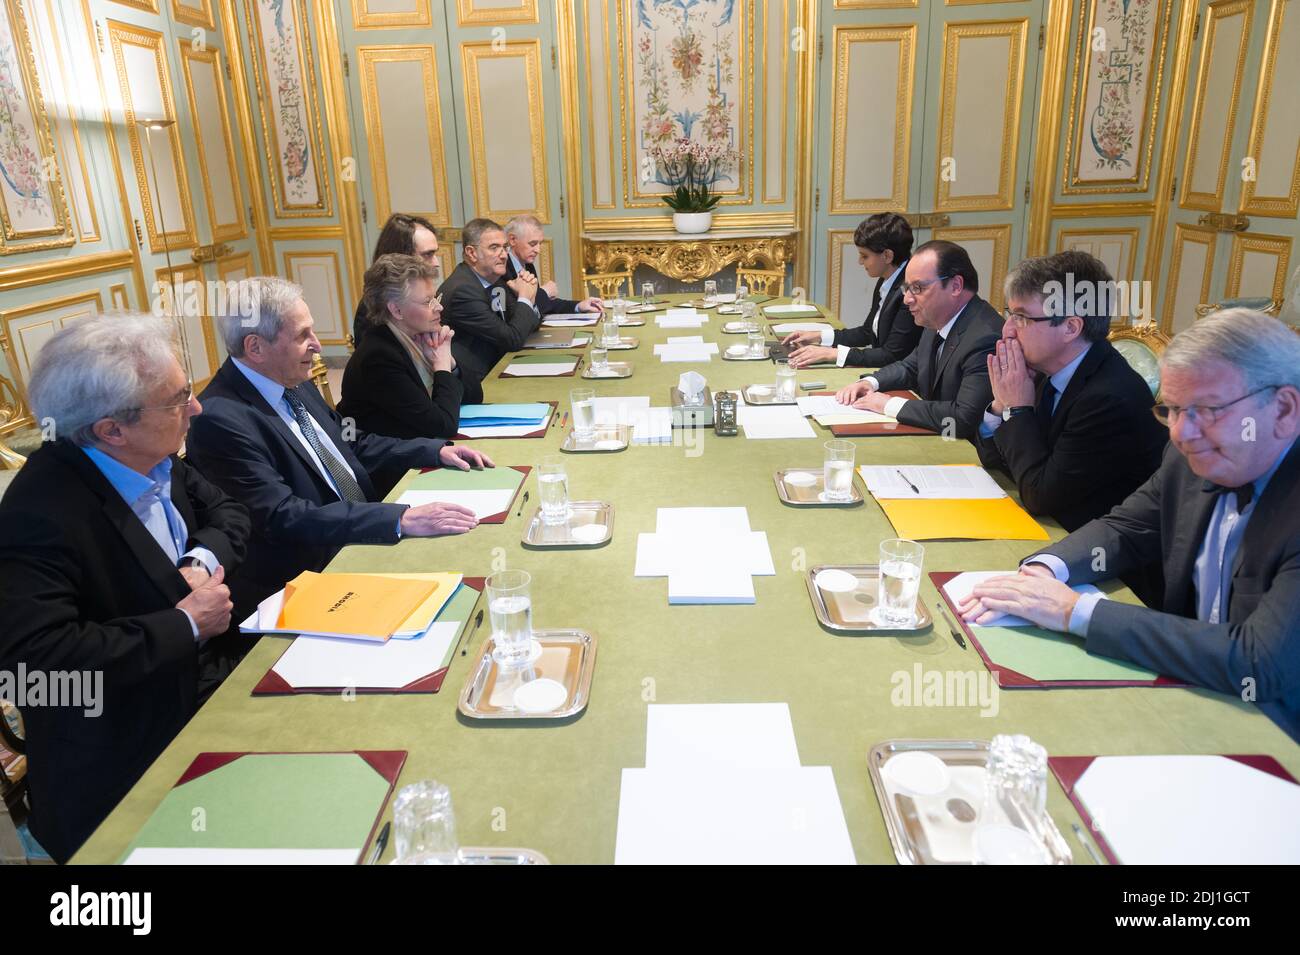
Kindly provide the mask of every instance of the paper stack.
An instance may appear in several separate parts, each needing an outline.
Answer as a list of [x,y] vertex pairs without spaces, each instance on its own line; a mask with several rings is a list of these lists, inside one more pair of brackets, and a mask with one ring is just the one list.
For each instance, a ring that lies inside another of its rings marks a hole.
[[671,445],[674,440],[672,421],[672,409],[668,407],[648,407],[632,410],[629,414],[629,422],[633,428],[631,439],[633,444],[644,445],[658,444],[663,445]]
[[519,437],[544,428],[555,408],[549,403],[523,403],[517,404],[463,405],[460,410],[459,433],[468,438]]
[[645,767],[623,769],[615,852],[615,864],[855,864],[855,859],[831,767],[801,767],[787,704],[782,704],[652,705],[648,707]]
[[771,439],[812,438],[817,436],[798,407],[790,405],[762,406],[754,406],[741,402],[737,406],[739,424],[743,428],[747,439]]
[[796,402],[800,412],[804,415],[813,417],[818,424],[828,428],[834,425],[847,424],[885,423],[897,421],[893,417],[875,412],[840,404],[833,395],[797,396]]
[[766,533],[750,529],[746,507],[712,508],[658,508],[656,532],[638,534],[635,576],[667,576],[669,604],[746,604],[755,602],[752,575],[775,575]]
[[661,362],[709,362],[713,354],[718,354],[718,345],[713,342],[704,342],[702,336],[669,337],[667,343],[655,344],[653,353],[660,357]]
[[869,491],[879,504],[900,537],[913,540],[958,539],[985,540],[1049,540],[1048,534],[1029,514],[1005,493],[985,470],[978,466],[860,466],[858,470]]
[[708,321],[708,315],[696,311],[692,306],[684,308],[668,308],[662,315],[657,315],[655,321],[661,328],[698,328]]

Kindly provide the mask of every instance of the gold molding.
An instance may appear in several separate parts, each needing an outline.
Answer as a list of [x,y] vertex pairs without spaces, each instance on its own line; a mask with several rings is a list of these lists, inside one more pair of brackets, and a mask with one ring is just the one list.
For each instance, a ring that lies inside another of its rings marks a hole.
[[547,238],[542,240],[535,266],[537,268],[539,281],[544,282],[550,280],[558,280],[554,270],[554,264],[553,243],[551,239]]
[[1156,203],[1149,201],[1117,202],[1062,203],[1052,205],[1049,210],[1051,218],[1079,218],[1133,216],[1147,216],[1156,211]]
[[[174,301],[172,311],[153,308],[153,299],[149,299],[149,310],[168,318],[174,323],[186,370],[193,380],[196,393],[212,379],[220,364],[212,316],[207,313],[207,296],[205,291],[198,295],[199,312],[195,315],[185,315],[182,310],[176,310]],[[169,268],[165,266],[155,269],[155,291],[159,283],[166,282],[174,289],[178,279],[185,287],[191,282],[197,283],[199,289],[206,289],[204,270],[200,264],[186,263]],[[211,373],[207,378],[198,379],[194,376],[190,353],[191,345],[188,328],[184,324],[184,319],[198,317],[203,342],[204,354]]]
[[[46,108],[36,64],[34,36],[28,25],[22,5],[16,0],[0,0],[0,8],[4,13],[14,41],[14,55],[18,62],[19,74],[17,81],[28,101],[37,148],[40,153],[43,174],[48,171],[49,197],[54,219],[54,226],[18,232],[14,227],[4,197],[0,193],[0,255],[46,250],[74,245],[76,238],[62,183],[58,153],[55,146],[50,115]],[[41,236],[59,236],[35,242],[11,245],[12,241]]]
[[1229,266],[1224,295],[1225,300],[1240,297],[1240,285],[1246,252],[1272,253],[1277,259],[1273,285],[1269,297],[1273,300],[1280,301],[1284,299],[1292,244],[1292,236],[1243,233],[1233,235],[1229,258]]
[[[1246,58],[1249,46],[1254,0],[1212,0],[1206,9],[1206,25],[1203,37],[1190,125],[1187,151],[1184,158],[1183,177],[1179,204],[1180,208],[1212,212],[1220,211],[1231,150]],[[1219,22],[1238,15],[1243,16],[1241,34],[1238,44],[1236,65],[1215,190],[1211,193],[1192,193],[1192,181],[1203,116],[1204,95]]]
[[351,4],[353,26],[355,30],[380,29],[402,27],[433,27],[430,0],[415,0],[415,11],[383,12],[370,13],[366,0],[354,0]]
[[[571,287],[581,288],[581,243],[580,236],[585,216],[581,158],[582,146],[581,116],[578,101],[578,76],[576,60],[578,48],[574,0],[566,0],[556,4],[555,34],[560,60],[559,76],[563,157],[562,175],[565,181],[563,195],[567,194],[572,200],[567,218],[567,243],[569,272]],[[612,172],[613,150],[611,145],[610,159],[611,171],[610,188],[612,197],[614,185]],[[606,56],[607,77],[609,71],[608,56]]]
[[776,7],[776,0],[767,0],[763,6],[762,72],[764,97],[763,128],[760,151],[762,174],[761,204],[785,204],[787,200],[788,144],[788,118],[789,106],[788,99],[789,52],[791,44],[786,41],[786,25],[789,21],[790,0],[780,0],[780,32],[782,36],[780,74],[782,78],[780,108],[780,176],[781,188],[779,197],[769,197],[767,191],[768,163],[767,145],[769,116],[766,104],[766,94],[768,87],[768,48],[771,35],[771,11]]
[[203,10],[198,10],[181,4],[180,0],[171,0],[172,14],[175,20],[188,25],[201,27],[210,30],[215,30],[216,26],[211,5],[212,0],[201,0]]
[[[836,25],[833,29],[834,58],[832,67],[834,79],[831,155],[832,167],[832,185],[827,215],[863,214],[869,212],[904,212],[908,206],[909,188],[908,178],[911,143],[911,118],[913,111],[914,71],[917,25],[911,24],[898,26],[854,26]],[[893,171],[890,196],[846,199],[846,132],[849,127],[849,48],[858,43],[896,43],[899,49],[895,109]]]
[[318,240],[337,240],[345,237],[344,229],[340,226],[332,225],[323,226],[282,226],[272,227],[269,231],[271,239],[276,242],[283,241]]
[[421,65],[426,130],[437,211],[408,209],[402,211],[425,215],[438,227],[449,226],[452,221],[442,131],[440,96],[435,50],[432,45],[415,46],[360,46],[356,48],[365,128],[377,209],[377,222],[386,222],[393,209],[386,161],[387,157],[375,70],[376,64],[415,62]]
[[159,15],[160,11],[156,0],[111,0],[111,2],[134,9]]
[[[550,224],[550,202],[547,175],[548,168],[541,70],[541,42],[537,37],[506,42],[496,49],[493,42],[463,42],[460,47],[468,129],[469,147],[472,164],[477,215],[496,219],[500,221],[518,214],[533,214],[544,224]],[[524,58],[530,128],[528,138],[531,154],[535,207],[523,209],[494,208],[491,203],[485,147],[478,64],[481,59],[505,59]]]
[[[1262,68],[1259,77],[1247,154],[1255,160],[1257,174],[1264,161],[1262,154],[1274,74],[1280,43],[1285,5],[1292,0],[1272,0],[1268,25],[1265,35],[1265,45]],[[1256,193],[1255,179],[1244,180],[1239,207],[1240,212],[1261,215],[1295,218],[1300,212],[1300,149],[1297,149],[1290,190],[1286,196],[1261,196]],[[1300,8],[1294,14],[1300,17]]]
[[806,41],[798,52],[799,80],[796,126],[798,141],[796,156],[795,226],[799,233],[798,250],[794,264],[794,287],[807,289],[810,283],[813,248],[812,224],[814,220],[813,200],[814,148],[815,99],[817,90],[817,63],[813,49],[812,38],[817,36],[819,4],[813,0],[799,0],[799,19]]
[[[584,8],[583,24],[586,41],[583,59],[585,90],[586,115],[589,119],[589,131],[591,178],[591,210],[615,209],[614,192],[618,175],[614,158],[615,153],[611,142],[609,156],[609,179],[610,201],[603,203],[598,201],[596,195],[596,151],[593,146],[597,138],[593,97],[590,37],[595,34],[587,17],[588,8]],[[606,92],[606,116],[607,138],[612,138],[615,127],[613,117],[613,102],[615,91],[612,85],[612,74],[609,37],[610,15],[609,0],[587,0],[587,2],[602,7],[604,63],[604,88]],[[561,83],[572,76],[567,71],[561,73]],[[566,136],[566,150],[570,147]],[[573,58],[571,54],[567,59],[571,62]],[[562,41],[559,48],[565,49]],[[567,4],[572,11],[572,3]],[[581,138],[574,140],[580,144]],[[566,125],[566,134],[570,131]]]
[[321,344],[336,345],[347,345],[352,314],[348,309],[348,300],[344,295],[342,280],[342,268],[337,251],[332,249],[300,250],[287,250],[283,251],[284,275],[291,281],[298,281],[294,278],[293,263],[295,259],[316,258],[318,259],[328,257],[333,261],[336,288],[340,307],[343,311],[339,318],[339,326],[341,330],[341,338],[320,338]]
[[1163,10],[1156,8],[1157,17],[1163,15],[1163,20],[1157,21],[1153,37],[1157,47],[1152,57],[1155,68],[1154,83],[1147,83],[1147,100],[1141,114],[1146,135],[1145,148],[1140,143],[1141,169],[1126,179],[1087,181],[1079,179],[1075,153],[1076,139],[1080,145],[1083,139],[1084,109],[1092,76],[1087,65],[1091,58],[1089,41],[1095,24],[1096,0],[1087,0],[1080,8],[1074,72],[1070,96],[1070,120],[1065,129],[1066,144],[1065,149],[1066,163],[1062,172],[1061,195],[1074,195],[1108,193],[1144,192],[1149,189],[1160,97],[1166,63],[1167,46],[1172,25],[1173,0],[1165,0]]
[[[918,7],[920,0],[834,0],[833,9],[840,10],[885,9],[914,9]],[[991,0],[992,3],[998,0]]]
[[250,106],[251,102],[246,78],[248,73],[239,39],[239,22],[233,0],[220,0],[221,6],[219,11],[223,35],[230,37],[227,49],[235,108],[235,120],[238,127],[243,154],[248,160],[245,166],[249,182],[250,201],[248,209],[259,258],[264,271],[274,271],[273,247],[269,233],[269,218],[260,164],[254,160],[258,153]]
[[[1042,81],[1036,107],[1040,112],[1033,139],[1034,143],[1031,164],[1033,181],[1050,185],[1059,157],[1059,136],[1064,114],[1063,93],[1067,64],[1069,11],[1068,0],[1049,0],[1044,35],[1048,37],[1041,64]],[[1031,192],[1026,219],[1027,229],[1025,249],[1028,256],[1046,254],[1056,190],[1053,185]]]
[[1167,334],[1172,334],[1177,283],[1181,272],[1183,244],[1188,243],[1203,244],[1206,248],[1206,261],[1203,269],[1199,301],[1208,302],[1218,234],[1214,230],[1183,223],[1175,223],[1172,256],[1165,288],[1165,300],[1160,323],[1161,330]]
[[247,273],[247,278],[256,275],[251,252],[239,252],[216,261],[215,265],[219,279],[224,282],[231,273],[242,267]]
[[[779,212],[714,214],[712,221],[711,231],[715,232],[731,230],[761,229],[783,230],[787,233],[797,233],[795,212]],[[592,218],[586,219],[581,232],[588,234],[614,234],[638,230],[666,230],[672,227],[670,211],[665,206],[663,214]]]
[[131,269],[135,263],[130,251],[104,251],[73,258],[54,259],[0,269],[0,291],[8,291],[54,281],[59,281],[107,272]]
[[485,26],[506,24],[539,23],[537,0],[519,0],[520,6],[516,8],[492,8],[476,10],[474,6],[474,0],[458,0],[458,26]]
[[[304,122],[318,195],[317,201],[311,204],[289,205],[282,191],[281,169],[278,159],[282,147],[273,116],[274,101],[271,97],[265,57],[267,51],[255,2],[246,3],[245,9],[254,79],[261,107],[259,111],[263,133],[263,150],[272,187],[275,214],[277,218],[333,217],[327,157],[314,92],[317,82],[310,36],[310,22],[305,0],[283,0],[296,15],[296,51],[302,83],[302,98],[305,115]],[[318,0],[313,8],[320,14],[321,8]],[[323,70],[322,85],[327,74]]]
[[109,297],[112,307],[117,310],[126,311],[130,310],[130,303],[126,285],[125,283],[116,283],[109,286]]
[[[27,304],[17,308],[0,310],[0,339],[12,376],[17,406],[3,430],[7,433],[33,422],[28,401],[22,367],[18,359],[17,344],[19,340],[13,331],[12,324],[15,320],[76,304],[94,302],[96,315],[104,312],[102,293],[98,290],[73,293],[38,302]],[[34,361],[35,355],[29,357]],[[55,320],[51,317],[51,325]]]
[[826,299],[830,311],[842,320],[842,312],[840,296],[843,275],[842,268],[842,250],[845,245],[853,245],[854,229],[840,230],[827,230],[828,246],[828,285]]
[[[242,188],[239,178],[229,111],[220,64],[220,52],[214,46],[196,51],[188,40],[181,39],[179,43],[187,100],[190,110],[210,228],[215,242],[243,240],[247,235],[244,219],[244,204]],[[206,64],[212,72],[216,93],[225,156],[230,177],[236,216],[235,223],[218,224],[215,199],[211,181],[208,154],[219,155],[214,144],[204,144],[190,62],[197,61]]]
[[[189,183],[163,43],[164,38],[162,33],[110,19],[107,23],[110,46],[117,72],[125,124],[150,251],[156,253],[191,247],[197,243]],[[145,49],[153,53],[164,117],[174,122],[163,134],[171,144],[173,165],[183,229],[159,232],[158,227],[164,228],[162,209],[157,210],[159,222],[155,223],[154,196],[147,171],[148,163],[144,154],[149,145],[141,140],[122,48],[129,45]]]
[[1054,251],[1063,251],[1066,247],[1065,243],[1068,237],[1077,236],[1128,236],[1130,241],[1124,275],[1111,276],[1116,279],[1134,280],[1136,275],[1137,246],[1141,236],[1141,229],[1137,227],[1091,228],[1071,228],[1062,226],[1058,230]]
[[58,23],[54,9],[54,0],[46,0],[46,14],[49,24],[55,63],[58,71],[63,93],[67,101],[64,108],[73,137],[73,143],[81,173],[85,200],[91,219],[91,232],[83,231],[79,216],[75,214],[73,203],[69,203],[69,216],[75,222],[80,244],[91,244],[104,240],[104,235],[100,225],[96,205],[96,198],[85,157],[85,150],[80,131],[81,119],[74,107],[75,99],[72,92],[76,87],[69,83],[62,47],[62,31],[57,29]]
[[959,243],[980,240],[993,242],[992,275],[986,278],[981,276],[980,285],[986,299],[999,312],[1004,306],[1003,282],[1008,270],[1010,248],[1013,228],[1012,224],[998,225],[970,226],[935,228],[932,233],[934,239],[943,239]]
[[795,235],[717,238],[704,234],[695,239],[649,238],[632,241],[584,237],[582,241],[584,270],[588,273],[606,273],[635,270],[638,265],[644,265],[668,277],[682,281],[693,281],[713,276],[732,263],[771,269],[784,268],[795,256]]
[[[1028,17],[1006,20],[988,20],[944,23],[944,52],[942,69],[939,144],[935,173],[935,210],[940,211],[977,211],[1014,209],[1014,173],[1019,144],[1020,109],[1022,100]],[[1002,141],[998,193],[952,197],[950,183],[943,178],[942,157],[953,157],[958,50],[962,39],[1005,37],[1008,41],[1007,84],[1003,115],[1004,129],[1009,133]]]

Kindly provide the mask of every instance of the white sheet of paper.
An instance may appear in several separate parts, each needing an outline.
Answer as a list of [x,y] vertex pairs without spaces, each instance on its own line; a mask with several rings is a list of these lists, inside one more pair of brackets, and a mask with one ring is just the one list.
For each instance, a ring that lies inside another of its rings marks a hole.
[[710,363],[714,353],[697,345],[656,346],[656,353],[662,363]]
[[722,565],[706,560],[679,561],[668,575],[668,601],[670,605],[695,604],[751,604],[756,602],[752,577],[744,567]]
[[786,314],[792,314],[814,312],[818,311],[817,306],[805,303],[804,304],[786,303],[787,304],[765,306],[762,310],[767,314],[775,315]]
[[468,427],[461,428],[459,432],[469,438],[514,437],[518,437],[532,433],[541,429],[546,426],[545,422],[541,424]]
[[680,336],[674,338],[670,338],[668,342],[655,344],[653,348],[654,354],[659,355],[679,351],[698,351],[702,353],[717,354],[719,350],[716,342],[704,342],[701,336]]
[[628,422],[633,426],[632,443],[640,445],[651,444],[671,445],[674,439],[671,407],[651,407],[640,409],[632,409]]
[[668,336],[667,343],[672,344],[699,343],[704,344],[704,338],[699,335],[693,336]]
[[734,769],[717,772],[691,770],[682,772],[637,768],[623,769],[615,851],[615,864],[855,864],[854,853],[830,766],[790,768]]
[[820,332],[833,329],[828,323],[808,322],[792,322],[773,325],[773,331],[782,335],[797,331],[816,331]]
[[823,414],[815,415],[814,420],[820,425],[827,428],[837,425],[872,424],[887,424],[896,423],[897,419],[884,414],[864,410],[854,409],[850,412],[846,413]]
[[656,532],[665,535],[694,535],[715,533],[747,533],[751,530],[746,507],[698,507],[658,508],[656,514]]
[[646,412],[649,408],[650,398],[646,396],[614,397],[598,397],[594,398],[595,408],[595,419],[598,424],[613,424],[626,425],[631,424],[634,416],[639,412]]
[[1157,756],[1103,756],[1096,758],[1076,783],[1076,792],[1120,861],[1126,864],[1195,865],[1234,864],[1300,864],[1300,786],[1222,756],[1204,755],[1161,755]]
[[[969,598],[975,587],[994,577],[1014,575],[1019,571],[1014,570],[969,572],[960,573],[943,586],[944,591],[955,605],[959,606]],[[1002,613],[983,625],[967,624],[973,627],[1015,627],[1036,626],[1032,622],[1018,616]],[[1098,588],[1090,584],[1082,584],[1071,587],[1078,594],[1098,593]]]
[[882,414],[838,403],[834,395],[797,396],[796,404],[802,414],[815,417],[818,423],[824,426],[843,423],[878,423],[891,422],[897,419]]
[[123,861],[123,865],[194,865],[201,866],[224,865],[290,865],[294,866],[355,865],[360,853],[360,848],[320,849],[290,848],[193,848],[143,847],[136,849]]
[[563,376],[576,367],[577,359],[568,361],[551,363],[512,363],[506,367],[505,372],[513,376],[528,377]]
[[699,312],[693,307],[670,307],[666,309],[661,317],[670,319],[695,318],[704,318],[703,314]]
[[788,703],[761,703],[757,704],[653,704],[647,707],[646,769],[665,771],[798,768],[800,764]]
[[[895,465],[887,466],[862,465],[857,468],[871,495],[881,499],[999,499],[1007,496],[985,469],[976,465],[950,466]],[[918,494],[908,482],[919,490]]]
[[768,576],[776,574],[766,533],[761,531],[731,532],[710,531],[698,535],[667,533],[639,533],[634,576],[665,576],[690,570],[697,562],[740,569],[751,575]]
[[798,407],[790,405],[764,407],[743,404],[738,407],[738,422],[744,430],[747,439],[779,439],[812,438],[817,435]]
[[385,689],[398,689],[439,670],[455,640],[460,623],[436,622],[420,637],[408,640],[391,640],[382,644],[314,637],[297,637],[272,668],[294,688],[333,687],[351,687]]
[[572,314],[552,314],[542,321],[542,326],[555,327],[575,327],[594,326],[600,317],[581,313]]
[[479,519],[500,513],[509,507],[516,491],[508,489],[494,489],[490,490],[409,490],[399,496],[397,503],[414,507],[424,504],[438,502],[459,504],[472,510]]

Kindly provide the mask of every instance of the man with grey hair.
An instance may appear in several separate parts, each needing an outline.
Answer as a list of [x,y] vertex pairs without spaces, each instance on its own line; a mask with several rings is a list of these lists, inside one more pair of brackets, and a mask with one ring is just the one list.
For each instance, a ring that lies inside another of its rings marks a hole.
[[235,663],[248,642],[230,629],[232,605],[225,579],[241,562],[251,527],[247,511],[176,456],[192,419],[202,411],[172,346],[171,325],[150,315],[92,316],[65,327],[46,343],[36,360],[28,390],[35,415],[51,439],[29,458],[0,503],[0,670],[41,672],[52,687],[58,674],[84,676],[79,700],[56,699],[23,707],[28,749],[33,833],[55,860],[66,861],[156,758]]
[[[1069,532],[1106,513],[1136,490],[1159,466],[1169,434],[1149,413],[1154,401],[1147,384],[1107,340],[1110,322],[1107,291],[1115,285],[1104,263],[1085,252],[1071,250],[1021,262],[1005,279],[1007,307],[1001,339],[987,361],[993,396],[975,440],[982,464],[1005,471],[1016,483],[1023,503],[1032,514],[1049,514]],[[1066,288],[1075,293],[1068,302],[1060,293]]]
[[381,501],[388,488],[376,486],[372,477],[383,468],[455,467],[462,470],[494,466],[485,455],[440,439],[399,439],[361,432],[326,403],[310,380],[312,361],[321,348],[301,288],[278,277],[258,277],[243,281],[236,300],[251,309],[231,308],[217,319],[230,356],[200,396],[207,411],[196,421],[188,445],[191,460],[207,477],[250,509],[255,532],[249,558],[233,582],[237,619],[242,620],[257,604],[304,570],[321,571],[345,544],[393,544],[403,538],[465,533],[479,523],[473,511],[456,504],[434,503],[411,507]]
[[[506,236],[508,256],[504,276],[507,282],[526,272],[539,279],[536,263],[544,240],[544,235],[541,223],[534,215],[517,215],[506,222],[504,230]],[[602,311],[601,300],[595,297],[589,297],[579,301],[559,298],[558,287],[552,279],[538,286],[535,303],[541,316]]]
[[452,346],[454,356],[465,380],[481,381],[505,354],[522,348],[526,339],[539,328],[541,317],[537,305],[538,285],[536,277],[527,271],[506,281],[507,251],[506,236],[500,225],[490,219],[476,218],[467,223],[462,230],[463,261],[454,269],[439,289],[444,311],[441,322],[456,331]]
[[[1090,653],[1128,660],[1153,671],[1254,702],[1294,739],[1300,740],[1300,509],[1296,506],[1300,469],[1300,336],[1272,317],[1244,309],[1230,309],[1205,318],[1175,337],[1162,356],[1162,396],[1154,415],[1170,429],[1171,444],[1158,471],[1120,506],[1022,563],[1019,574],[991,579],[977,589],[961,611],[966,620],[980,623],[1003,611],[1082,637]],[[1157,558],[1163,562],[1166,586],[1162,611],[1076,593],[1070,586],[1114,577]]]

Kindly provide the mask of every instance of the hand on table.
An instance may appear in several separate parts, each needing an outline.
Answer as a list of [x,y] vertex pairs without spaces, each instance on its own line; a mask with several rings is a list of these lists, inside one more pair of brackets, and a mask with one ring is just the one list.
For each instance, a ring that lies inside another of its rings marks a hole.
[[838,356],[837,349],[830,347],[825,347],[817,345],[802,345],[789,354],[787,361],[790,366],[796,368],[804,368],[814,364],[829,362],[834,363]]
[[466,533],[478,525],[478,519],[473,511],[461,505],[441,502],[435,502],[408,508],[403,512],[400,521],[402,537],[426,537]]
[[803,330],[805,331],[796,331],[788,333],[781,341],[782,344],[788,347],[799,345],[813,345],[820,344],[821,340],[821,333],[817,331]]
[[998,613],[1006,613],[1026,619],[1039,626],[1059,631],[1068,631],[1070,617],[1080,596],[1066,584],[1056,580],[1044,566],[1045,577],[1037,570],[992,578],[975,588],[970,598],[957,609],[966,622],[980,624],[988,622]]
[[852,405],[860,398],[874,392],[874,386],[871,381],[862,379],[839,390],[836,394],[836,401],[843,405]]
[[441,465],[465,471],[495,467],[493,461],[485,454],[465,445],[445,445],[438,454]]

